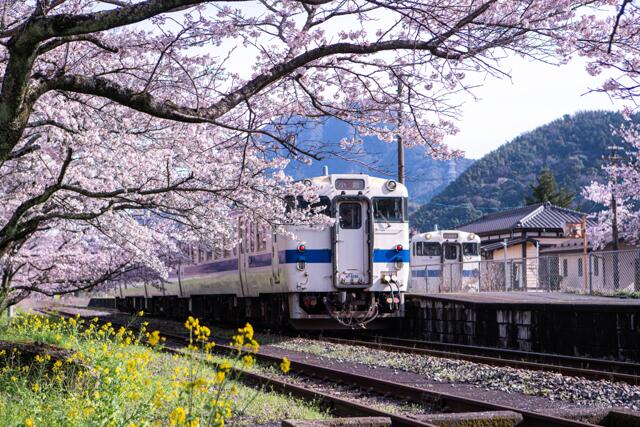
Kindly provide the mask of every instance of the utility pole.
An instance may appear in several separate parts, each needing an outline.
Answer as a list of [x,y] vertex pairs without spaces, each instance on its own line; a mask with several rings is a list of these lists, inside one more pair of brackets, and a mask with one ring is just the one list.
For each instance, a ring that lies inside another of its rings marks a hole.
[[[398,169],[398,182],[404,185],[405,181],[405,169],[404,152],[404,148],[402,138],[398,131],[397,138],[397,147]],[[401,77],[398,77],[398,85],[397,90],[398,102],[397,123],[398,129],[399,131],[401,126],[402,120],[402,111],[403,107],[401,99],[403,86]]]
[[[611,206],[613,218],[612,223],[612,231],[613,249],[618,250],[619,248],[618,243],[619,239],[618,232],[617,209],[617,201],[615,196],[615,192],[617,183],[617,176],[614,171],[612,186],[611,201]],[[622,159],[617,153],[624,148],[616,145],[612,145],[607,147],[610,151],[610,155],[606,158],[609,162],[611,166],[617,166]]]
[[[619,267],[618,263],[619,237],[618,232],[617,209],[616,189],[617,181],[617,176],[614,169],[613,174],[612,190],[611,195],[612,223],[613,256],[613,273],[614,289],[619,290]],[[611,151],[607,159],[612,167],[617,166],[622,159],[617,153],[624,148],[616,145],[612,145],[607,147]]]
[[583,242],[583,266],[584,288],[585,293],[588,289],[588,285],[587,270],[590,276],[590,264],[591,263],[587,264],[587,226],[586,215],[582,215],[581,222],[581,235]]

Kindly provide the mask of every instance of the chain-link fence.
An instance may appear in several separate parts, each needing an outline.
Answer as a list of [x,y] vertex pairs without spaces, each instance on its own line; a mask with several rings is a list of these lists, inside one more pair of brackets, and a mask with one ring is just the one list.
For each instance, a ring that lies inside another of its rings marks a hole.
[[428,265],[424,267],[412,268],[412,287],[415,292],[425,292],[429,293],[442,292],[531,291],[558,291],[578,293],[611,295],[640,292],[640,250],[629,250],[610,252],[595,252],[587,255],[579,254],[563,254],[530,258],[500,259]]

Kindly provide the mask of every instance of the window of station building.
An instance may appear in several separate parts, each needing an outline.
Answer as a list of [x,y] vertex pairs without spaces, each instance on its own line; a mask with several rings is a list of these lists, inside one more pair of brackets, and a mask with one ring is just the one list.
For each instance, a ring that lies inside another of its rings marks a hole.
[[568,261],[567,259],[563,259],[563,269],[562,267],[563,273],[563,277],[568,277]]
[[480,244],[476,243],[463,243],[462,246],[463,255],[466,256],[478,256],[480,252]]
[[372,199],[373,205],[375,222],[400,222],[404,221],[405,217],[404,213],[406,212],[405,205],[406,198],[394,197],[375,197]]
[[582,277],[583,273],[583,260],[584,259],[580,258],[578,260],[578,276],[581,277]]
[[448,260],[457,260],[458,258],[458,246],[453,244],[445,244],[444,247],[444,258]]
[[361,205],[358,203],[341,203],[339,208],[340,226],[343,229],[358,229],[361,227],[362,223]]

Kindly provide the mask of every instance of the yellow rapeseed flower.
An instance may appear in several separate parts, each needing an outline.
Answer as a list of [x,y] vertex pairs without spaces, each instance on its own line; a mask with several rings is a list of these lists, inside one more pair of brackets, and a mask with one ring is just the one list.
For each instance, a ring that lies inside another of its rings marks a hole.
[[24,422],[25,427],[33,427],[35,426],[34,421],[30,418],[26,418]]
[[144,310],[141,310],[137,312],[137,316],[139,317],[143,317],[144,315]]
[[156,331],[146,334],[149,345],[153,347],[157,345],[159,343],[160,339],[160,333],[157,329]]
[[280,365],[280,368],[282,372],[286,374],[287,373],[290,371],[290,367],[291,363],[289,359],[287,357],[283,357],[283,359]]
[[252,355],[245,355],[243,358],[243,365],[246,367],[251,367],[253,366],[255,361]]
[[173,426],[177,426],[182,425],[185,423],[186,419],[186,410],[181,406],[180,406],[176,408],[169,414],[170,421],[170,425]]

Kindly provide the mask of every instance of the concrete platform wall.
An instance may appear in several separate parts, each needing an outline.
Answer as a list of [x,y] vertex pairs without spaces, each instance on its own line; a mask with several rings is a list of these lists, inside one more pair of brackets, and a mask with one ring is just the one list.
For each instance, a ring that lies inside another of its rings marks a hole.
[[637,306],[602,305],[577,306],[569,304],[483,304],[461,301],[448,301],[444,299],[424,297],[414,299],[407,303],[403,330],[407,337],[450,343],[485,346],[529,351],[555,353],[576,356],[586,356],[640,362],[640,311]]

